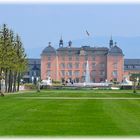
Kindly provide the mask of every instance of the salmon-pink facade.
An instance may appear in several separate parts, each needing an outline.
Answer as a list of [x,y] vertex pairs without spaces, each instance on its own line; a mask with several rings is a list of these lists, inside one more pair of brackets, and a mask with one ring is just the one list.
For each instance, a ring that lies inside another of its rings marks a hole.
[[124,62],[124,56],[122,50],[115,44],[113,47],[112,40],[110,40],[110,44],[109,48],[105,47],[89,47],[91,46],[74,47],[72,46],[72,42],[69,42],[68,46],[64,47],[63,46],[63,40],[61,39],[59,44],[59,48],[57,49],[56,49],[49,44],[43,51],[41,55],[41,79],[44,80],[49,76],[54,80],[62,81],[63,82],[69,80],[73,82],[85,82],[85,77],[87,61],[89,65],[90,81],[93,82],[117,81],[120,82],[123,80],[124,68],[123,70]]
[[124,70],[124,61],[123,56],[116,56],[108,55],[107,58],[107,80],[110,81],[117,81],[121,82],[123,80]]

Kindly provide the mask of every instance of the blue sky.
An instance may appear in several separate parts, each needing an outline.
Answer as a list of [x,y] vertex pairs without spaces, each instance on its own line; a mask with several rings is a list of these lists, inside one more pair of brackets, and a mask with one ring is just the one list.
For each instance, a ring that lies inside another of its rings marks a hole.
[[[78,47],[82,45],[101,46],[108,47],[108,43],[111,35],[113,36],[114,41],[116,41],[119,47],[123,49],[126,58],[140,58],[139,51],[140,53],[140,4],[59,4],[8,4],[0,4],[0,25],[5,23],[17,33],[21,36],[25,49],[27,53],[28,57],[35,58],[39,58],[42,50],[46,47],[49,41],[50,41],[55,48],[58,48],[59,41],[61,34],[66,45],[69,40],[72,40],[73,46]],[[87,37],[86,30],[90,33],[90,37]]]

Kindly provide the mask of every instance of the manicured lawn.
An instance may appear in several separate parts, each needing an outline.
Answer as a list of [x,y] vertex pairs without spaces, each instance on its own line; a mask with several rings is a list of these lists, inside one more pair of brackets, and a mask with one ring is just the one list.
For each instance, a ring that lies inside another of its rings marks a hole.
[[[0,136],[7,136],[11,135],[16,136],[62,136],[140,136],[140,91],[136,94],[132,94],[132,90],[69,90],[44,90],[39,93],[33,91],[22,93],[15,95],[8,95],[4,97],[0,97]],[[48,99],[48,97],[79,97],[83,99],[52,99]],[[110,98],[110,99],[84,99],[84,97],[98,98]],[[128,98],[123,100],[119,99],[112,100],[111,98],[116,98],[116,97],[121,98]],[[30,98],[35,96],[36,98]],[[133,99],[127,99],[129,98],[135,98]],[[43,97],[39,99],[38,97]]]

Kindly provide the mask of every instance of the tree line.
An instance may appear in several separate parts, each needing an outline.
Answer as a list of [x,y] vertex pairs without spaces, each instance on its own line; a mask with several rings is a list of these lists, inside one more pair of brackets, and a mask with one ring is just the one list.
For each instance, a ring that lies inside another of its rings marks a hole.
[[[14,33],[13,30],[9,29],[6,24],[3,24],[0,29],[0,80],[4,79],[5,85],[5,92],[14,92],[19,91],[20,80],[23,72],[26,70],[27,63],[26,54],[24,49],[23,44],[19,35]],[[2,87],[2,85],[0,81],[0,90]]]

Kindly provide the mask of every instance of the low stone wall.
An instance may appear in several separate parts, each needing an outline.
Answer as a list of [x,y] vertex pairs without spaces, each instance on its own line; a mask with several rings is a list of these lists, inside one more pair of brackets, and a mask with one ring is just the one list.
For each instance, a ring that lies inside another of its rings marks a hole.
[[73,90],[86,89],[110,89],[110,87],[108,86],[95,86],[97,87],[91,86],[78,86],[80,87],[76,86],[45,86],[40,89],[65,89],[69,90],[67,89]]

